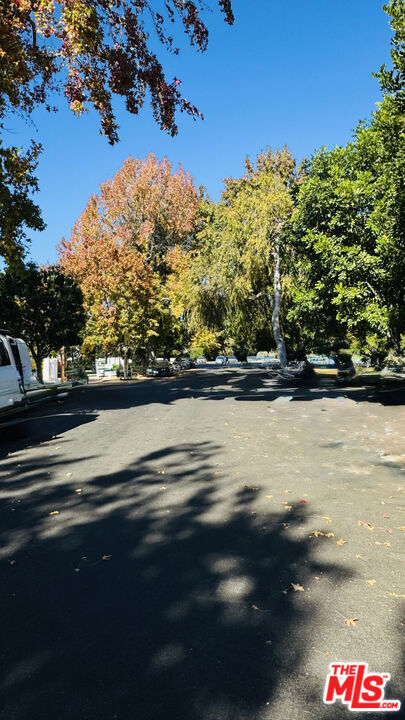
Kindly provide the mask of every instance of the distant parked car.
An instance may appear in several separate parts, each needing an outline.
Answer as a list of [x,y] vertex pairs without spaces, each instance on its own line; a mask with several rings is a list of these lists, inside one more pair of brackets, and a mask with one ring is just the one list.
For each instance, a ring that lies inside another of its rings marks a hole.
[[228,356],[220,355],[216,358],[215,362],[219,365],[227,366],[228,365],[237,365],[238,363],[236,356]]
[[207,362],[206,358],[203,356],[199,356],[201,357],[197,357],[196,362],[197,365],[204,364]]
[[189,369],[195,366],[194,365],[194,364],[190,358],[186,357],[179,357],[173,362],[172,367],[175,369]]
[[172,369],[167,361],[160,361],[155,364],[148,367],[145,374],[149,377],[166,377],[172,375]]

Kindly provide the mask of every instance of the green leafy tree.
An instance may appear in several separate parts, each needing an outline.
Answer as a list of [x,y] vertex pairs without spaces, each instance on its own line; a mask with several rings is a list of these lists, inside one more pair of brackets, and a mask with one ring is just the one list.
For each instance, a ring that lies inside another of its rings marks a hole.
[[261,337],[260,344],[272,342],[276,345],[282,365],[287,363],[287,354],[281,327],[282,291],[282,267],[287,250],[287,232],[293,208],[292,189],[296,181],[295,162],[287,148],[273,152],[269,149],[258,155],[255,166],[247,159],[245,175],[240,179],[227,179],[219,205],[209,203],[202,207],[201,226],[197,236],[198,242],[181,271],[182,277],[184,311],[193,328],[200,323],[212,330],[224,329],[227,337],[232,339],[237,347],[246,347],[253,344],[253,338]]
[[338,338],[351,340],[360,350],[381,350],[392,348],[399,352],[405,325],[405,296],[403,279],[405,270],[405,197],[403,182],[405,167],[405,148],[404,119],[394,98],[386,96],[369,123],[360,123],[353,142],[332,151],[322,150],[312,158],[307,177],[300,190],[294,224],[305,260],[300,265],[306,269],[295,289],[296,297],[290,312],[292,319],[296,310],[306,325],[316,327],[319,338]]
[[379,79],[381,88],[385,94],[389,94],[393,96],[400,109],[404,112],[405,106],[405,0],[393,0],[383,6],[384,11],[391,17],[390,25],[394,32],[394,36],[391,42],[391,50],[392,68],[387,68],[385,64],[381,66],[380,71],[374,75]]
[[206,328],[202,328],[196,332],[191,343],[190,350],[190,356],[194,359],[200,356],[204,356],[209,360],[213,360],[221,348],[221,343],[218,337],[218,334],[213,331]]
[[62,272],[58,266],[39,268],[33,262],[14,270],[8,269],[0,274],[0,324],[16,336],[20,336],[27,342],[36,366],[38,379],[42,382],[42,362],[44,358],[66,346],[76,345],[80,343],[80,334],[84,326],[85,317],[83,307],[83,300],[81,291],[73,279]]
[[29,151],[24,154],[16,147],[3,147],[0,139],[0,257],[3,257],[8,265],[14,266],[20,262],[24,254],[27,239],[26,228],[39,231],[45,228],[39,208],[33,201],[30,195],[38,189],[37,181],[33,174],[37,165],[37,158],[40,151],[40,146],[33,143]]

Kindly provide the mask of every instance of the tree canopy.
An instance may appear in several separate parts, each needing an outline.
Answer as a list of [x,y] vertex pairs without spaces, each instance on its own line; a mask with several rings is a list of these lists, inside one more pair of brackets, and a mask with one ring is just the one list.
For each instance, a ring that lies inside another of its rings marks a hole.
[[[205,51],[208,41],[208,28],[205,22],[205,4],[200,0],[169,0],[165,1],[131,0],[0,0],[0,136],[0,255],[7,263],[19,261],[24,256],[28,239],[26,229],[43,230],[45,226],[40,210],[30,197],[38,188],[34,173],[41,146],[35,143],[24,155],[19,148],[4,146],[4,121],[9,114],[18,113],[27,119],[39,104],[54,111],[55,98],[64,95],[72,112],[78,116],[92,106],[100,116],[101,131],[112,145],[118,141],[118,125],[113,98],[122,98],[129,113],[136,116],[143,106],[146,98],[150,99],[154,117],[160,128],[173,136],[178,132],[176,112],[184,112],[194,118],[203,116],[196,106],[181,93],[181,79],[167,77],[158,49],[178,55],[175,36],[184,33],[197,51]],[[218,0],[218,5],[227,23],[234,24],[231,0]]]
[[[173,37],[179,24],[196,50],[205,51],[208,40],[208,29],[203,17],[203,3],[199,0],[168,0],[164,2],[134,0],[0,0],[0,120],[9,109],[30,113],[37,104],[50,104],[53,91],[63,92],[73,112],[80,115],[87,105],[92,105],[100,115],[101,131],[112,144],[118,140],[118,125],[113,107],[113,95],[124,98],[127,111],[135,115],[141,109],[148,91],[156,120],[162,129],[173,135],[177,132],[176,109],[195,116],[200,114],[196,107],[181,94],[181,82],[178,78],[168,79],[157,55],[153,34],[165,49],[175,54],[179,52]],[[228,24],[233,24],[232,0],[218,0],[218,4]]]
[[168,308],[168,300],[165,285],[170,268],[167,258],[170,249],[187,246],[193,231],[198,199],[191,177],[181,167],[174,171],[166,159],[159,161],[152,153],[144,161],[128,158],[112,180],[102,185],[98,196],[92,196],[77,223],[69,241],[62,241],[60,248],[60,260],[62,267],[76,279],[83,292],[87,318],[84,346],[90,350],[99,349],[106,353],[114,351],[128,352],[154,346],[154,337],[159,343],[165,333],[169,333],[175,320]]
[[405,289],[403,281],[405,266],[404,220],[405,200],[403,181],[405,166],[405,147],[404,120],[393,98],[387,96],[368,123],[359,124],[354,141],[346,146],[329,151],[323,149],[312,158],[307,177],[300,190],[295,218],[295,229],[302,244],[301,249],[310,263],[310,272],[307,277],[306,291],[313,299],[318,335],[341,336],[349,338],[362,350],[382,350],[392,348],[399,352],[403,343],[402,337],[405,331]]
[[42,360],[53,352],[59,351],[62,347],[79,344],[84,323],[83,296],[75,281],[57,266],[39,268],[33,262],[25,266],[20,266],[14,270],[9,269],[0,274],[0,323],[16,336],[21,336],[27,343],[36,363],[38,379],[42,380]]
[[26,228],[39,231],[43,230],[45,226],[39,208],[33,201],[31,196],[38,188],[37,181],[33,174],[37,165],[37,157],[41,146],[33,143],[29,151],[23,154],[16,146],[5,148],[0,141],[0,257],[3,257],[8,265],[15,266],[22,258],[25,252]]

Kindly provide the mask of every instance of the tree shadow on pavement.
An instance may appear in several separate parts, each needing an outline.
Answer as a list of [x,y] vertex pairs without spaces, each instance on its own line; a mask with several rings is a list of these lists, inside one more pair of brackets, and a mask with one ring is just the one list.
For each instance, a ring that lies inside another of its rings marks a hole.
[[304,402],[323,399],[339,399],[344,397],[357,402],[377,403],[383,405],[405,405],[405,390],[380,390],[370,387],[336,387],[328,381],[322,380],[313,387],[288,383],[269,375],[268,371],[248,370],[217,370],[213,371],[192,371],[179,377],[144,380],[123,384],[92,385],[78,391],[73,391],[69,397],[43,407],[34,408],[7,426],[0,424],[0,458],[30,445],[46,442],[74,428],[97,419],[100,411],[127,410],[154,404],[170,406],[181,400],[195,399],[220,401],[230,399],[240,402],[282,402],[288,400],[295,402]]
[[[256,720],[268,712],[285,679],[305,672],[305,660],[318,610],[307,589],[321,572],[333,583],[343,582],[350,573],[337,565],[317,564],[304,524],[309,512],[301,503],[288,512],[257,514],[253,508],[255,490],[245,485],[225,494],[216,477],[213,459],[217,446],[209,443],[168,447],[144,457],[118,473],[95,476],[76,493],[68,477],[43,493],[40,476],[29,477],[19,512],[7,502],[6,487],[1,513],[0,591],[2,614],[0,643],[3,674],[0,684],[0,720],[206,720]],[[184,459],[192,455],[195,471],[186,470]],[[58,496],[58,514],[49,515],[49,509]]]
[[97,413],[84,411],[81,407],[76,407],[74,412],[67,412],[58,406],[62,404],[50,405],[45,408],[38,407],[0,427],[0,459],[15,452],[31,446],[45,443],[51,441],[77,427],[92,422],[97,419]]

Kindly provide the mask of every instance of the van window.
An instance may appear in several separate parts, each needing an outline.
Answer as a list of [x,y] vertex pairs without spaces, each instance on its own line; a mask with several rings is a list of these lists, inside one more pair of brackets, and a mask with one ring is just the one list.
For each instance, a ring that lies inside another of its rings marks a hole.
[[9,355],[2,339],[0,337],[0,367],[8,365],[11,365],[11,361]]

